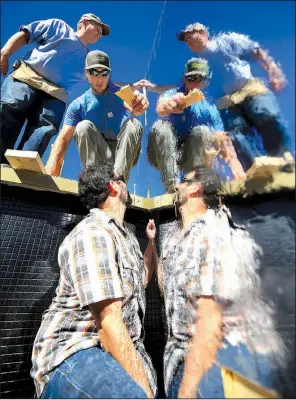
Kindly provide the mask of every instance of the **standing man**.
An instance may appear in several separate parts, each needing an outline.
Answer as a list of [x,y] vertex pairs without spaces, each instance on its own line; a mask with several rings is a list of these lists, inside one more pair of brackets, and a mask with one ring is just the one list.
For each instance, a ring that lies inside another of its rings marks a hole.
[[62,129],[53,146],[46,168],[49,174],[55,176],[59,176],[69,143],[73,136],[78,147],[81,161],[85,166],[91,165],[97,162],[115,162],[115,171],[127,180],[131,169],[137,162],[141,149],[142,127],[140,121],[133,117],[142,115],[149,106],[148,99],[138,91],[133,92],[135,98],[131,106],[124,102],[115,94],[120,88],[111,81],[111,64],[107,54],[100,51],[91,51],[87,56],[85,62],[85,73],[91,88],[71,103],[67,110]]
[[216,159],[216,167],[224,177],[235,178],[243,178],[245,175],[241,165],[238,160],[230,139],[224,131],[224,127],[217,108],[215,104],[209,104],[204,98],[188,107],[186,106],[185,97],[191,90],[197,89],[201,90],[209,83],[211,76],[207,60],[200,58],[192,58],[185,65],[182,85],[175,89],[171,89],[163,93],[158,100],[156,111],[161,118],[153,124],[148,140],[148,160],[155,167],[161,171],[162,179],[167,191],[173,192],[178,170],[190,172],[194,165],[201,164],[213,165],[214,157],[210,155],[214,146],[223,158],[221,162]]
[[153,219],[149,221],[146,231],[149,241],[143,258],[138,242],[124,221],[125,210],[132,202],[123,177],[114,173],[111,164],[96,164],[85,169],[80,176],[78,184],[80,198],[90,212],[65,239],[59,249],[60,280],[52,303],[45,313],[33,347],[31,375],[34,379],[38,398],[153,398],[156,392],[156,376],[151,361],[144,348],[143,341],[143,322],[145,314],[145,288],[151,277],[154,267],[154,240],[156,231]]
[[166,314],[168,326],[168,338],[164,355],[164,375],[166,392],[169,398],[225,398],[221,370],[222,365],[229,368],[260,385],[272,389],[276,384],[276,367],[284,358],[283,344],[275,329],[270,309],[261,298],[260,278],[257,272],[259,266],[258,259],[261,250],[246,230],[234,224],[228,210],[224,207],[218,209],[218,192],[221,186],[221,181],[211,169],[201,166],[186,174],[177,187],[177,207],[182,220],[170,232],[163,242],[160,260],[157,271],[160,290],[164,294]]
[[[177,36],[179,41],[184,41],[192,51],[202,56],[208,60],[213,71],[213,77],[212,88],[214,88],[218,107],[221,111],[221,115],[224,122],[225,129],[229,133],[239,157],[245,169],[249,168],[253,161],[254,157],[266,154],[273,156],[281,156],[287,151],[291,151],[291,140],[288,132],[287,125],[282,116],[278,102],[274,94],[265,86],[263,82],[252,75],[250,62],[257,61],[269,76],[271,88],[276,92],[286,87],[286,81],[283,73],[270,55],[260,47],[259,43],[252,41],[248,36],[234,32],[228,33],[222,33],[210,39],[208,30],[204,25],[197,22],[187,26],[184,30],[179,32]],[[261,137],[263,142],[264,148],[262,148]],[[262,136],[259,138],[256,131]]]
[[27,125],[18,149],[21,150],[38,151],[41,157],[44,153],[50,140],[57,132],[63,116],[67,99],[67,92],[71,90],[73,86],[85,78],[83,68],[85,58],[88,51],[86,46],[97,42],[103,36],[110,35],[110,28],[95,15],[90,13],[82,16],[79,21],[76,32],[62,20],[54,19],[36,21],[20,27],[20,31],[11,37],[1,50],[0,74],[6,75],[9,68],[8,64],[9,58],[14,52],[26,44],[34,43],[35,47],[20,60],[15,63],[14,70],[4,81],[1,91],[1,162],[7,162],[4,156],[6,149],[13,149],[19,135],[24,124],[27,119]]

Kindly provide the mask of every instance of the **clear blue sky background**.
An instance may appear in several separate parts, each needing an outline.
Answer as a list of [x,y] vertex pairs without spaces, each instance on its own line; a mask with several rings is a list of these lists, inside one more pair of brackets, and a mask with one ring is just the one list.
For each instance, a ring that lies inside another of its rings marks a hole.
[[[149,72],[147,78],[159,84],[169,84],[178,83],[181,77],[184,64],[192,55],[186,45],[176,40],[176,32],[190,23],[200,21],[210,28],[212,35],[223,31],[234,31],[250,35],[254,40],[259,41],[263,48],[269,49],[271,55],[281,64],[289,82],[288,87],[277,96],[286,118],[289,122],[290,132],[295,142],[295,2],[289,1],[166,1],[163,20],[156,44],[156,51],[151,60]],[[112,32],[111,36],[101,39],[96,45],[88,46],[91,50],[100,49],[108,53],[111,59],[113,69],[112,76],[114,80],[130,83],[143,78],[148,69],[148,62],[160,15],[164,5],[163,1],[19,1],[1,1],[1,48],[11,35],[17,31],[20,25],[41,19],[56,18],[62,19],[75,29],[81,14],[90,12],[95,14],[111,26]],[[148,165],[145,150],[149,128],[156,119],[155,107],[157,95],[149,93],[150,107],[147,114],[148,126],[144,133],[142,153],[138,165],[130,172],[129,189],[133,194],[135,186],[137,195],[146,196],[149,183],[151,196],[155,196],[164,193],[159,173]],[[72,141],[66,156],[62,176],[68,178],[77,179],[81,166],[76,144]],[[81,94],[88,88],[87,84],[81,84],[72,92],[71,99]],[[10,65],[28,50],[30,46],[26,46],[11,56]],[[256,75],[265,76],[256,65],[253,70]],[[46,163],[49,153],[49,147],[42,159]],[[144,125],[143,116],[141,120]]]

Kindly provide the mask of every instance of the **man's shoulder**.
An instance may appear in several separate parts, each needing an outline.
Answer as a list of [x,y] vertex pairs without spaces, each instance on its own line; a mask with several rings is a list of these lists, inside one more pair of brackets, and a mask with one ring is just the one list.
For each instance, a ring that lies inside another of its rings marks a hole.
[[70,104],[71,107],[78,108],[82,105],[83,105],[89,101],[92,100],[93,96],[92,97],[91,89],[89,89],[82,94],[73,100],[72,101]]
[[105,237],[111,237],[112,235],[112,230],[110,226],[108,223],[107,219],[103,218],[99,218],[94,212],[90,212],[86,217],[79,222],[69,234],[67,238],[71,240],[80,235],[88,231],[100,236]]
[[223,48],[228,46],[233,43],[233,44],[242,42],[243,41],[249,40],[249,36],[241,33],[235,32],[224,32],[219,34],[215,37],[212,40],[213,45],[217,44],[220,48]]
[[184,90],[182,90],[182,87],[175,87],[177,88],[172,88],[167,90],[160,95],[160,98],[163,97],[167,98],[170,97],[174,96],[176,93],[184,93]]
[[54,25],[52,26],[63,28],[69,30],[74,31],[73,28],[72,28],[64,21],[60,19],[57,18],[54,18],[46,20],[48,23]]

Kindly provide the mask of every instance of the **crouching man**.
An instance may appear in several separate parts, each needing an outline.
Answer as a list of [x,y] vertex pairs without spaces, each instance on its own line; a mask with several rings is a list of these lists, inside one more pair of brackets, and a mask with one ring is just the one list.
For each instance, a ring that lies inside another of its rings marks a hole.
[[164,375],[166,392],[169,398],[225,398],[221,367],[225,367],[268,389],[275,389],[277,384],[277,369],[284,360],[284,349],[282,341],[275,330],[270,308],[262,299],[258,269],[258,259],[261,249],[243,227],[235,225],[226,206],[218,207],[217,195],[221,182],[217,175],[210,169],[202,166],[191,171],[183,177],[177,188],[177,205],[181,220],[176,229],[172,228],[162,244],[162,251],[157,270],[160,289],[164,294],[168,332],[168,338],[164,355]]
[[60,269],[60,278],[55,297],[45,313],[33,347],[31,375],[34,379],[38,398],[153,398],[156,392],[156,376],[150,359],[145,350],[143,343],[143,321],[145,313],[145,286],[149,280],[153,271],[152,265],[154,249],[155,226],[153,221],[149,221],[146,231],[149,241],[143,258],[137,240],[124,222],[125,211],[132,203],[124,178],[114,173],[111,164],[98,164],[85,168],[79,179],[79,195],[82,201],[90,211],[87,217],[79,223],[61,244],[58,258]]
[[[195,89],[201,90],[209,83],[211,76],[207,61],[199,58],[192,58],[185,65],[182,85],[175,89],[171,89],[162,94],[158,101],[156,111],[161,118],[155,122],[149,135],[148,144],[148,161],[155,167],[160,170],[165,187],[168,192],[174,191],[174,184],[179,170],[189,172],[193,166],[199,164],[210,165],[218,169],[221,175],[226,179],[241,178],[245,176],[242,166],[238,160],[230,139],[226,133],[217,108],[214,104],[208,103],[206,99],[202,99],[187,107],[184,95]],[[221,157],[215,160],[214,155],[217,151]]]
[[135,98],[131,106],[124,102],[114,93],[121,89],[110,80],[111,67],[108,55],[101,51],[92,51],[87,54],[85,65],[85,73],[91,88],[71,103],[67,110],[62,129],[53,146],[46,168],[49,174],[55,176],[60,175],[61,169],[70,140],[74,136],[80,155],[81,162],[86,166],[99,162],[109,162],[114,163],[114,170],[128,180],[130,170],[137,163],[141,149],[142,127],[140,122],[133,116],[141,116],[149,106],[148,99],[138,91],[134,91]]

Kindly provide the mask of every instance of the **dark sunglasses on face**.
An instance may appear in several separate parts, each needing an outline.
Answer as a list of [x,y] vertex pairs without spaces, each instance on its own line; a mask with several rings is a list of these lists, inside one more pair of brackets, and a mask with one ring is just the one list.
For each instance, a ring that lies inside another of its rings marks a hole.
[[197,76],[187,76],[186,79],[188,82],[195,82],[199,83],[200,82],[208,80],[206,79],[208,78],[199,75]]
[[99,76],[106,77],[110,75],[110,71],[108,70],[99,71],[95,69],[89,69],[88,71],[90,75],[95,77]]
[[122,182],[126,183],[124,178],[121,174],[120,176],[112,178],[113,181],[122,181]]

